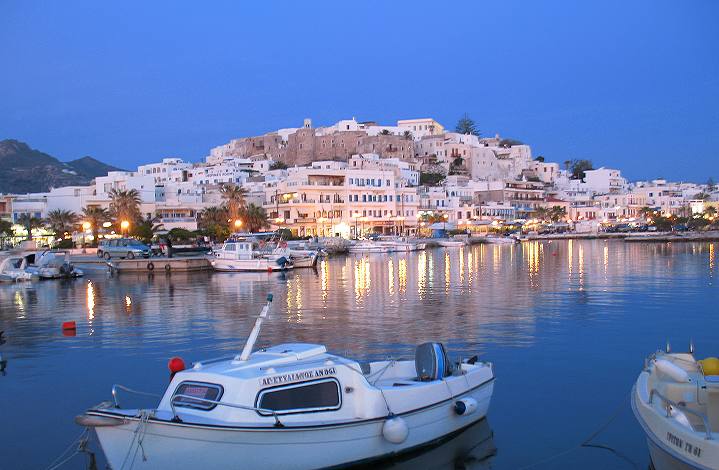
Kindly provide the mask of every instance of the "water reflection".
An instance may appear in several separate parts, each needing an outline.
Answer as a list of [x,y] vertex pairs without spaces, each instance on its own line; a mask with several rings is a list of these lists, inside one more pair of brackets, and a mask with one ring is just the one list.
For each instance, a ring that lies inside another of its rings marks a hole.
[[[179,354],[189,361],[238,352],[268,291],[275,295],[275,306],[257,345],[294,341],[324,343],[330,350],[361,359],[412,356],[414,345],[431,339],[444,341],[453,357],[482,353],[497,365],[498,384],[489,416],[504,451],[491,461],[500,468],[517,468],[535,460],[546,449],[563,447],[568,424],[586,423],[588,435],[605,410],[600,406],[588,406],[581,393],[565,393],[576,388],[601,390],[606,396],[621,395],[635,377],[645,355],[674,334],[682,345],[692,336],[708,356],[719,324],[716,306],[717,243],[655,244],[594,241],[543,242],[533,241],[514,246],[480,245],[456,249],[438,248],[421,252],[337,257],[321,261],[316,270],[298,270],[285,273],[121,275],[113,278],[96,271],[84,279],[0,286],[0,328],[9,337],[1,352],[14,365],[0,380],[0,394],[23,400],[0,400],[0,415],[8,422],[26,422],[26,427],[0,426],[0,441],[18,448],[1,467],[44,468],[69,443],[62,440],[76,432],[71,417],[85,407],[106,397],[113,382],[141,389],[162,390],[166,383],[166,359]],[[612,468],[614,461],[594,462],[579,459],[575,468]],[[60,326],[63,321],[77,321],[77,337],[63,337]],[[527,406],[527,383],[542,402],[542,407]],[[49,389],[67,405],[59,409],[48,398]],[[645,448],[642,440],[620,434],[638,450]],[[630,413],[620,433],[634,432]],[[519,413],[528,425],[516,428]],[[40,440],[49,444],[40,450],[32,443]],[[57,426],[44,426],[49,415]],[[558,401],[545,398],[560,395],[566,398]]]
[[403,469],[412,470],[420,468],[442,470],[473,469],[478,470],[492,468],[492,457],[498,452],[494,444],[493,434],[487,419],[483,419],[469,427],[454,437],[437,445],[401,456],[388,461],[364,466],[352,467],[358,469]]

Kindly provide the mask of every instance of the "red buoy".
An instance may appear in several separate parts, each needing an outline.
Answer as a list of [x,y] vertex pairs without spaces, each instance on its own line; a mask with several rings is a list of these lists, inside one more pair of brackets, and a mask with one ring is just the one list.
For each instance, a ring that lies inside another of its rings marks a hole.
[[181,357],[172,357],[168,362],[168,368],[171,374],[173,375],[181,371],[185,370],[185,364]]
[[268,267],[267,270],[268,273],[272,273],[272,267]]
[[62,322],[62,330],[76,330],[76,323],[77,322],[73,321]]

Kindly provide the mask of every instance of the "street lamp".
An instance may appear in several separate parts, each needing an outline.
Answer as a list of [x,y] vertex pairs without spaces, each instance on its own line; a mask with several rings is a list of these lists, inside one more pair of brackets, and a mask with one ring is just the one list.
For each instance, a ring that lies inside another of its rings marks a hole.
[[126,233],[128,229],[130,224],[129,221],[125,220],[123,220],[120,225],[121,229],[121,231],[124,235]]
[[234,222],[234,226],[236,230],[238,230],[240,229],[242,225],[242,221],[240,219],[236,219]]
[[82,224],[83,234],[82,253],[86,253],[86,235],[87,231],[91,229],[91,223],[85,220]]

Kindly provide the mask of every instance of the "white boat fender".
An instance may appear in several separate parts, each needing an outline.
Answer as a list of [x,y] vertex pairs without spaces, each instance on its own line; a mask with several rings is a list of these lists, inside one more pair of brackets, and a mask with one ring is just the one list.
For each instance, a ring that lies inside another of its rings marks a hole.
[[454,411],[459,415],[469,415],[476,411],[478,404],[476,400],[470,397],[469,397],[458,400],[454,406]]
[[682,383],[689,382],[690,380],[688,373],[684,369],[665,359],[658,359],[654,362],[656,368],[661,372],[676,381]]
[[409,432],[408,426],[403,418],[394,416],[388,419],[384,423],[382,429],[383,437],[388,441],[395,444],[401,444],[407,439]]

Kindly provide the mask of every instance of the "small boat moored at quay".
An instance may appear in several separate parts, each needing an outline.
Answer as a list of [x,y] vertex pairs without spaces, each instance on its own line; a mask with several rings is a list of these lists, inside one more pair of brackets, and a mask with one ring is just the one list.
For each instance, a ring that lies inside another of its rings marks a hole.
[[632,408],[637,419],[647,436],[647,441],[653,466],[656,470],[719,469],[719,415],[719,359],[712,357],[701,360],[695,360],[692,346],[689,353],[671,353],[668,346],[666,351],[659,351],[648,357],[632,391],[631,400]]
[[32,272],[27,269],[27,261],[24,257],[13,255],[5,258],[0,261],[0,282],[13,282],[30,281],[38,278],[37,274]]
[[228,239],[223,245],[221,249],[214,251],[210,262],[215,271],[231,272],[254,271],[283,271],[294,268],[291,260],[287,257],[280,254],[266,253],[258,251],[258,243],[248,240]]
[[478,237],[477,240],[481,243],[494,244],[506,244],[511,245],[519,243],[518,239],[512,236],[486,236],[484,237]]
[[467,242],[465,240],[452,238],[450,239],[437,239],[436,242],[439,246],[444,247],[457,247],[466,246]]
[[356,243],[349,248],[349,253],[357,254],[380,253],[387,253],[391,252],[391,247],[385,244],[378,242],[368,240],[364,240]]
[[186,469],[237,468],[239,461],[245,469],[312,469],[370,462],[418,449],[454,435],[480,421],[486,416],[493,390],[494,376],[492,364],[478,361],[477,357],[452,363],[441,343],[424,343],[417,347],[414,360],[386,360],[366,364],[329,353],[323,345],[294,343],[284,344],[252,351],[263,321],[268,315],[272,299],[270,295],[241,353],[233,357],[197,362],[190,369],[177,368],[158,406],[152,409],[122,409],[117,400],[119,390],[132,391],[120,386],[113,387],[113,402],[97,405],[76,418],[77,423],[94,429],[111,468],[161,468]]

